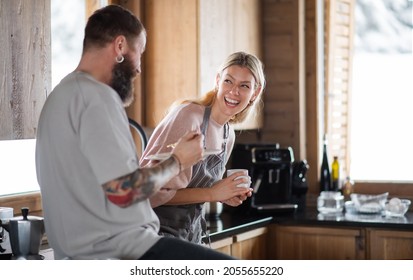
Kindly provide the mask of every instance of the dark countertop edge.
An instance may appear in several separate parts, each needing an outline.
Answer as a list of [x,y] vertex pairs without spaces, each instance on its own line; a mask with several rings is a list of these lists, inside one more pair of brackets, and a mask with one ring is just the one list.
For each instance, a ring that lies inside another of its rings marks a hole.
[[245,223],[246,224],[241,224],[231,227],[215,232],[210,233],[209,236],[212,242],[216,241],[242,233],[265,226],[269,225],[273,221],[273,217],[269,216],[270,217],[258,218],[257,219],[257,220]]
[[321,214],[315,209],[311,208],[301,212],[295,213],[294,217],[279,217],[273,216],[273,223],[277,224],[288,225],[324,226],[370,228],[377,228],[399,230],[413,230],[413,212],[408,212],[403,218],[387,218],[381,215],[354,215],[350,213],[344,213],[338,216],[326,216]]
[[304,226],[324,226],[354,228],[376,228],[387,229],[413,231],[413,224],[399,223],[378,222],[364,221],[343,221],[345,220],[337,221],[328,221],[302,220],[288,220],[278,219],[274,216],[273,224],[285,225]]

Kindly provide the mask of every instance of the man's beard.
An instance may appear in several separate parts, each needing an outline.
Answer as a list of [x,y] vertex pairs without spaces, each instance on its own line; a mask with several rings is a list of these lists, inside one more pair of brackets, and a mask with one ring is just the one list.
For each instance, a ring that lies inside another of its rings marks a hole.
[[112,72],[112,76],[111,87],[117,92],[121,99],[125,107],[129,106],[132,102],[134,98],[133,89],[133,81],[136,75],[136,71],[131,60],[128,55],[125,54],[123,63],[118,63],[114,65]]

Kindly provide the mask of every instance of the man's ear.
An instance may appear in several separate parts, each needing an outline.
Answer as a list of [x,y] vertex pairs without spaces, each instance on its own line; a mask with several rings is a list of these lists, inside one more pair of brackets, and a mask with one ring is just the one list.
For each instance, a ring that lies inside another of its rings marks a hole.
[[124,35],[120,35],[115,38],[114,43],[115,50],[118,55],[122,55],[127,52],[128,44],[126,39]]

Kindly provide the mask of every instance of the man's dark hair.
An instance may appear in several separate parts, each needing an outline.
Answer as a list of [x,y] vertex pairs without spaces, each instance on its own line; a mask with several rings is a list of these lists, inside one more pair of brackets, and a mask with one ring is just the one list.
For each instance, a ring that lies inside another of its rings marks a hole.
[[112,42],[114,38],[120,35],[124,35],[129,43],[127,44],[132,44],[133,40],[137,38],[142,32],[146,32],[143,25],[139,19],[128,10],[118,5],[109,5],[95,11],[92,16],[89,17],[85,30],[85,35],[83,43],[83,51],[84,51],[91,47],[103,47],[108,43]]

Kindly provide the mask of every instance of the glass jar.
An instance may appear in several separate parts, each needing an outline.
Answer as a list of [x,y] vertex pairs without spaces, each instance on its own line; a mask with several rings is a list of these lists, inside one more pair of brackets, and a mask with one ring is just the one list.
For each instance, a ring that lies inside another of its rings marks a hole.
[[351,177],[347,176],[342,188],[342,192],[346,200],[349,200],[351,194],[354,193],[354,182],[349,178]]
[[320,195],[317,200],[317,210],[321,213],[326,214],[330,214],[339,213],[343,211],[344,205],[344,197],[340,192],[332,191],[324,191],[320,193]]

